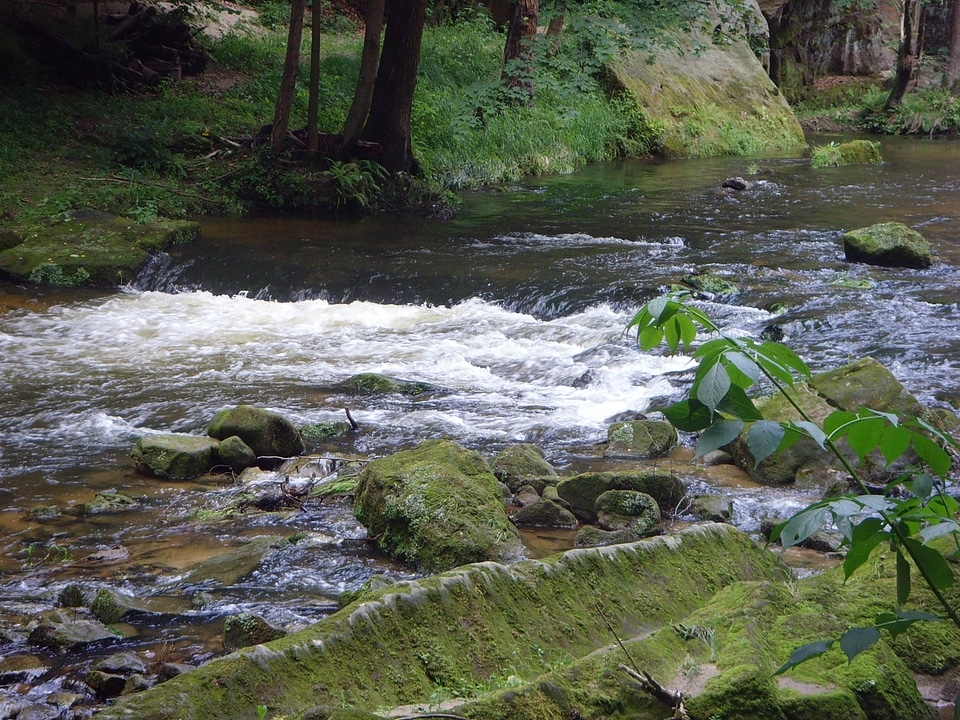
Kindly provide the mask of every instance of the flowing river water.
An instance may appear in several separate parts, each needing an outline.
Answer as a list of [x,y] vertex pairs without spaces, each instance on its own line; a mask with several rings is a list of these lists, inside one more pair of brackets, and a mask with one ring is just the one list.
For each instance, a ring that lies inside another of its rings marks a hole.
[[[23,625],[72,581],[107,586],[141,597],[153,612],[129,628],[128,646],[149,657],[197,662],[221,653],[222,617],[248,608],[292,629],[335,611],[337,596],[378,572],[401,578],[413,574],[372,551],[345,503],[320,504],[287,514],[256,514],[229,525],[191,521],[189,510],[233,492],[231,485],[165,482],[136,475],[128,452],[141,434],[153,432],[202,432],[214,412],[241,402],[273,408],[301,424],[343,419],[347,403],[363,431],[336,453],[377,457],[428,438],[450,437],[489,456],[512,442],[536,442],[562,473],[602,465],[595,450],[613,417],[648,410],[685,389],[690,369],[685,359],[639,351],[623,330],[635,310],[692,271],[712,271],[738,285],[739,293],[702,304],[730,332],[757,334],[776,324],[788,343],[820,371],[869,354],[881,361],[923,402],[944,407],[960,397],[960,142],[891,139],[883,142],[884,164],[816,170],[798,156],[602,164],[570,176],[545,177],[467,195],[457,216],[447,221],[383,215],[355,220],[272,217],[204,220],[202,240],[157,257],[130,285],[112,293],[0,288],[0,657],[31,652],[40,662],[30,681],[0,685],[0,709],[73,689],[96,652],[54,657],[24,644]],[[844,262],[841,232],[882,221],[901,221],[921,231],[932,243],[938,261],[926,270],[890,269]],[[310,538],[205,595],[201,604],[177,582],[194,564],[259,535],[286,535],[303,530]],[[762,515],[790,512],[813,497],[811,488],[765,488],[717,475],[715,484],[734,501],[736,524],[753,533]],[[425,399],[390,397],[346,398],[330,387],[358,372],[376,372],[443,388]],[[137,508],[118,514],[84,516],[73,510],[106,489],[134,497]],[[553,551],[571,538],[543,533],[526,537],[531,556]],[[745,176],[752,186],[742,191],[720,189],[730,176]]]

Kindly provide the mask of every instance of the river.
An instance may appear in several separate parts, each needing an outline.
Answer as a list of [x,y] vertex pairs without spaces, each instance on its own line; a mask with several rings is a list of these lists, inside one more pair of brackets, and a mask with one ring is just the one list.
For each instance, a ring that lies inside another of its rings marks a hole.
[[[233,490],[227,486],[162,482],[136,475],[128,452],[142,433],[202,432],[214,411],[245,402],[276,409],[299,423],[342,420],[347,402],[364,431],[336,453],[378,456],[431,437],[451,437],[488,455],[515,441],[537,442],[561,473],[597,465],[595,449],[612,417],[647,410],[684,389],[689,365],[683,358],[641,353],[623,330],[635,310],[692,271],[715,272],[739,286],[740,292],[701,306],[731,332],[755,334],[777,324],[786,342],[819,371],[868,354],[880,360],[925,403],[945,407],[960,396],[960,142],[885,139],[883,165],[814,170],[799,157],[727,158],[663,162],[629,161],[588,167],[577,175],[544,177],[468,195],[452,221],[385,215],[352,220],[264,217],[204,220],[202,240],[157,257],[129,286],[112,292],[0,289],[0,630],[8,629],[0,654],[36,653],[45,669],[26,685],[0,687],[8,703],[39,699],[72,687],[92,655],[55,657],[24,647],[23,623],[51,605],[64,585],[79,580],[152,597],[159,614],[132,629],[128,645],[143,653],[197,662],[222,652],[218,637],[224,615],[248,608],[293,628],[333,611],[340,591],[356,588],[374,572],[403,578],[412,574],[373,553],[345,505],[320,506],[288,515],[261,514],[229,527],[192,522],[187,510]],[[286,534],[306,529],[313,538],[233,585],[208,594],[202,607],[166,588],[194,563],[259,534]],[[844,262],[841,232],[882,221],[901,221],[921,231],[934,247],[938,262],[926,270],[888,269]],[[793,509],[810,499],[809,490],[764,489],[736,480],[721,489],[735,500],[740,527],[754,532],[762,514]],[[346,398],[329,388],[358,372],[375,372],[444,388],[428,398]],[[139,508],[119,515],[79,517],[64,512],[111,488],[137,499]],[[554,539],[528,538],[531,555],[554,549]],[[742,175],[752,184],[744,191],[722,190],[721,182]],[[53,520],[36,511],[47,506],[58,510]]]

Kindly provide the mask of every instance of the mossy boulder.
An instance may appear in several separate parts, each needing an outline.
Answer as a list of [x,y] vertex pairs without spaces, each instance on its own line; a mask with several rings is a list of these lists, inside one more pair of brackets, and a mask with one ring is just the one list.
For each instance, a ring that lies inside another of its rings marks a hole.
[[[614,54],[607,62],[606,80],[610,92],[636,101],[637,133],[648,139],[647,152],[658,152],[667,157],[701,157],[726,154],[743,155],[771,149],[800,149],[806,146],[803,130],[785,99],[767,74],[751,45],[768,48],[766,21],[754,2],[721,9],[711,2],[714,19],[692,23],[693,29],[685,34],[667,32],[656,50],[656,63],[649,62],[649,51],[633,50]],[[726,34],[727,42],[715,43],[707,27]]]
[[139,509],[142,505],[138,500],[114,490],[105,490],[97,493],[92,500],[65,509],[66,514],[79,517],[113,514]]
[[654,534],[658,531],[661,520],[660,509],[655,499],[646,493],[628,490],[611,490],[602,494],[597,498],[595,509],[597,516],[597,523],[602,529],[610,531],[627,530],[635,534],[638,538]]
[[60,285],[89,285],[101,287],[117,286],[132,279],[152,254],[170,246],[196,240],[200,234],[200,223],[177,220],[158,220],[146,223],[138,223],[131,219],[96,211],[77,211],[70,214],[62,220],[48,225],[34,227],[22,234],[23,241],[0,251],[0,273],[19,280]]
[[41,613],[29,626],[28,642],[33,645],[38,645],[59,650],[76,650],[95,644],[116,641],[119,637],[104,624],[96,619],[88,609],[73,607],[71,608],[59,608]]
[[596,507],[597,499],[604,493],[611,490],[628,490],[646,493],[654,498],[663,512],[670,513],[680,504],[686,493],[683,483],[672,474],[646,470],[636,471],[594,472],[583,473],[561,480],[557,486],[557,492],[562,499],[569,503],[574,514],[583,521],[593,523],[597,520]]
[[735,284],[712,272],[701,271],[683,275],[681,279],[683,283],[687,288],[695,290],[698,295],[711,298],[719,296],[732,295],[738,293],[739,289]]
[[834,407],[854,412],[864,408],[903,415],[921,415],[925,410],[916,397],[902,385],[888,369],[872,357],[866,357],[832,370],[817,374],[812,377],[810,385]]
[[610,457],[627,457],[650,458],[663,456],[676,446],[679,440],[677,430],[667,421],[645,419],[616,423],[608,428],[607,444],[604,450],[604,455]]
[[219,462],[229,467],[233,472],[238,473],[247,468],[255,465],[257,460],[257,455],[250,446],[245,443],[237,434],[226,438],[219,443],[218,450]]
[[191,479],[207,473],[217,462],[219,441],[209,438],[176,434],[144,435],[137,443],[131,453],[138,470],[142,473],[173,480]]
[[516,529],[507,517],[499,484],[482,457],[448,440],[431,440],[413,448],[370,462],[362,473],[356,490],[354,508],[356,516],[383,550],[392,556],[429,570],[445,569],[466,563],[494,560],[507,561],[517,559],[522,551]]
[[827,145],[813,148],[811,154],[811,164],[812,168],[833,167],[854,164],[882,164],[881,146],[879,142],[864,140],[855,140],[843,143],[831,143]]
[[[729,526],[706,524],[667,536],[606,548],[573,550],[541,561],[526,560],[509,566],[492,563],[473,564],[433,577],[400,582],[367,595],[338,612],[290,636],[230,654],[137,695],[126,696],[98,713],[100,720],[127,718],[150,720],[238,718],[253,717],[253,708],[266,704],[274,714],[298,717],[320,705],[371,710],[428,702],[438,689],[492,687],[507,666],[519,678],[537,677],[552,663],[559,666],[613,644],[609,627],[616,627],[623,637],[644,636],[665,624],[675,648],[664,661],[649,665],[655,672],[680,665],[685,647],[670,628],[723,587],[743,579],[787,578],[775,556]],[[466,717],[550,720],[553,716],[470,712]],[[592,688],[585,682],[568,695],[573,708],[585,706]],[[590,712],[585,718],[633,716],[612,714],[610,704],[605,711]],[[614,677],[607,666],[589,677],[605,677],[606,688]],[[611,698],[610,693],[597,694],[598,706]]]
[[516,493],[520,487],[526,484],[530,484],[540,493],[547,482],[557,477],[557,472],[546,460],[543,450],[531,443],[521,443],[506,448],[495,456],[490,464],[494,476],[509,487],[512,492]]
[[847,232],[843,236],[843,243],[846,259],[852,262],[860,262],[874,265],[894,267],[925,268],[932,264],[932,250],[927,240],[918,232],[901,223],[887,222]]
[[299,455],[306,451],[298,429],[285,417],[273,411],[249,405],[240,405],[222,410],[214,416],[207,428],[207,433],[210,437],[222,440],[236,435],[253,450],[258,457],[265,456],[291,457]]

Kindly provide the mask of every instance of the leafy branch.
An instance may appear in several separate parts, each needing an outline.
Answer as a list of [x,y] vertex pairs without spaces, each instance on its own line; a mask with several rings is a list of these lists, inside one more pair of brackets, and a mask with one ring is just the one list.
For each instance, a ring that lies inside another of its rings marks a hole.
[[[825,452],[832,454],[849,474],[860,493],[816,502],[775,528],[770,541],[780,541],[784,548],[803,542],[822,527],[829,513],[848,549],[842,568],[847,580],[880,544],[887,543],[896,557],[897,604],[903,604],[911,593],[911,564],[942,607],[946,618],[960,628],[960,615],[944,594],[954,584],[954,575],[945,555],[928,543],[938,538],[951,535],[960,557],[957,517],[960,505],[944,491],[953,460],[947,448],[958,448],[956,440],[921,418],[871,410],[835,411],[818,424],[800,405],[793,392],[798,381],[810,379],[810,369],[798,355],[780,343],[728,336],[703,311],[685,303],[683,294],[673,294],[650,301],[629,321],[628,331],[635,330],[639,346],[646,352],[666,342],[669,352],[690,351],[701,329],[713,336],[694,350],[692,358],[699,361],[688,397],[662,410],[667,418],[679,430],[699,433],[696,457],[721,448],[743,434],[755,466],[803,438],[809,438]],[[849,629],[838,641],[850,660],[875,643],[884,629],[895,636],[916,622],[944,619],[924,613],[899,611],[880,615],[873,626]],[[913,495],[907,499],[872,494],[861,474],[841,447],[843,441],[861,462],[880,454],[886,468],[907,462],[911,467],[889,485],[903,484]],[[762,380],[788,401],[801,420],[784,422],[765,419],[747,392]],[[778,674],[826,651],[837,641],[827,640],[797,648]]]

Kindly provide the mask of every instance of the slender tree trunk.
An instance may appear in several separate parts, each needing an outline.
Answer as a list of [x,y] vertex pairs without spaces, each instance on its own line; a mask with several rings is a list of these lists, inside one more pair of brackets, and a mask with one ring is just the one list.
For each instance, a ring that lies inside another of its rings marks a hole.
[[378,71],[380,56],[380,43],[383,25],[385,0],[367,0],[365,19],[365,32],[360,71],[353,101],[341,132],[342,140],[339,154],[345,157],[350,155],[360,134],[363,124],[369,113]]
[[944,85],[952,94],[960,96],[960,0],[952,0],[952,18],[947,63],[944,78]]
[[276,104],[274,120],[271,136],[271,146],[274,153],[282,152],[289,124],[289,118],[294,94],[299,63],[299,58],[305,6],[305,0],[292,0],[291,15],[283,74]]
[[313,0],[312,5],[310,68],[307,130],[307,150],[309,155],[316,155],[319,149],[318,122],[319,94],[320,68],[320,35],[319,28],[321,8],[321,0]]
[[565,20],[565,13],[561,13],[554,15],[550,20],[545,35],[549,41],[549,52],[551,57],[555,55],[559,49],[559,39],[562,32]]
[[417,173],[418,168],[411,146],[411,117],[413,97],[416,83],[427,0],[393,0],[388,10],[381,58],[372,97],[371,106],[361,138],[382,145],[382,152],[377,161],[388,171]]
[[919,26],[921,15],[920,4],[921,0],[904,0],[901,31],[901,41],[898,53],[897,72],[894,86],[885,104],[885,109],[891,109],[899,106],[905,94],[915,82],[918,62]]
[[501,78],[508,90],[518,89],[525,96],[527,105],[532,105],[534,98],[533,57],[533,43],[537,29],[538,15],[538,0],[515,0],[511,6],[511,14],[504,51],[504,66]]

